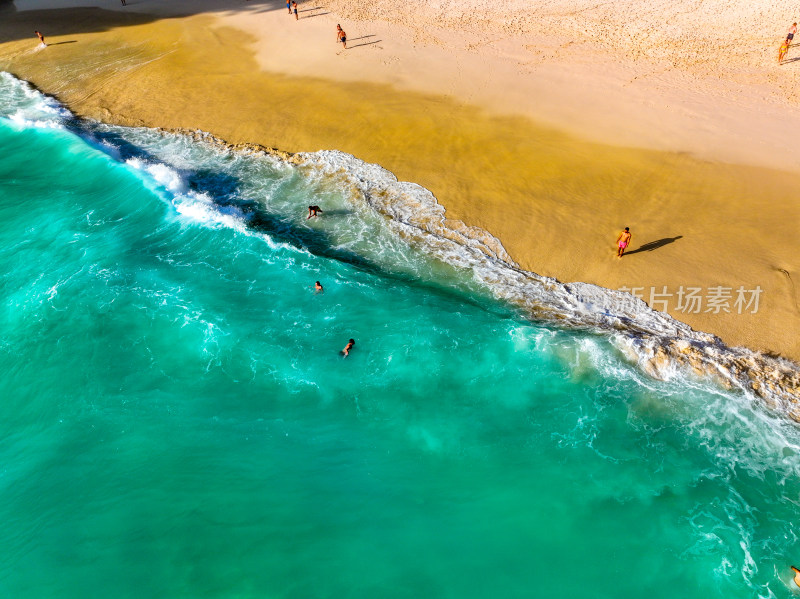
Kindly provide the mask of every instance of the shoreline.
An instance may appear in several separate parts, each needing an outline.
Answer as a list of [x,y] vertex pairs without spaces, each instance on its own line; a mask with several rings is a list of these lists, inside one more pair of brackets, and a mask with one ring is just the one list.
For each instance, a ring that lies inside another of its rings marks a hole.
[[[244,13],[221,18],[208,16],[137,20],[130,15],[122,15],[128,24],[115,24],[113,44],[99,32],[82,34],[79,43],[49,49],[59,51],[58,73],[44,72],[26,55],[11,58],[21,68],[17,74],[56,96],[75,113],[114,123],[205,130],[232,143],[249,142],[295,151],[337,148],[431,190],[447,209],[447,217],[483,228],[499,238],[521,268],[565,281],[580,280],[612,289],[626,286],[674,293],[685,286],[764,289],[762,312],[756,315],[720,314],[674,315],[694,328],[719,335],[729,344],[771,350],[797,360],[800,348],[790,333],[800,320],[792,277],[798,270],[791,224],[799,213],[797,205],[774,207],[791,195],[792,175],[764,169],[700,161],[687,156],[595,144],[535,125],[525,118],[492,114],[453,98],[422,95],[374,84],[345,82],[265,73],[256,37],[220,24],[247,17]],[[634,225],[634,249],[668,239],[673,240],[622,262],[623,270],[605,256],[621,223]],[[174,73],[190,73],[205,63],[230,90],[212,89],[214,81],[174,82]],[[758,241],[762,225],[773,230],[773,244],[764,257]],[[340,118],[355,119],[356,128],[371,128],[384,138],[376,140],[336,121]],[[83,63],[89,46],[108,63],[94,59],[91,74]],[[185,102],[189,92],[202,95],[204,107]],[[235,97],[238,109],[212,114]],[[7,43],[0,46],[0,66],[8,64]],[[120,20],[99,12],[84,19]],[[242,121],[246,114],[265,121],[258,125]],[[697,265],[693,253],[702,253],[709,264]],[[757,227],[747,222],[748,212],[761,219]],[[139,90],[146,98],[130,98],[130,89]],[[719,230],[720,216],[730,232]],[[563,231],[571,232],[575,239],[565,241]],[[28,40],[10,43],[31,46]]]
[[[718,337],[697,331],[641,302],[630,301],[628,294],[583,283],[566,284],[520,269],[505,252],[500,242],[486,231],[447,219],[443,208],[429,191],[416,185],[402,182],[379,165],[369,164],[338,151],[291,154],[251,144],[233,145],[202,131],[174,131],[152,129],[163,135],[176,135],[206,146],[242,156],[267,156],[297,168],[321,175],[339,189],[350,190],[350,202],[363,203],[387,220],[394,233],[431,257],[473,272],[475,280],[496,299],[509,307],[521,310],[523,317],[535,323],[568,331],[584,331],[605,336],[627,359],[656,380],[669,380],[676,376],[691,380],[694,376],[728,390],[738,389],[748,395],[760,397],[769,408],[800,422],[800,367],[783,358],[760,354],[746,349],[727,347]],[[76,115],[47,111],[42,115],[46,122],[60,123],[75,134],[92,139],[104,139],[105,124]],[[134,152],[135,168],[149,170],[151,161],[139,163]],[[31,84],[14,78],[16,85],[35,90]],[[43,98],[51,97],[36,91]],[[118,139],[112,129],[112,139]]]

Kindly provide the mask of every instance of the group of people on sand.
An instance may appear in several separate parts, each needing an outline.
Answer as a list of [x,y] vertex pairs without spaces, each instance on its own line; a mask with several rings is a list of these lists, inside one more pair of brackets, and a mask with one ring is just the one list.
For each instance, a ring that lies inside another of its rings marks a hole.
[[788,28],[786,37],[779,49],[778,58],[779,65],[782,62],[788,53],[789,48],[797,31],[797,22],[795,22]]
[[[308,213],[307,220],[313,217],[316,217],[323,212],[319,206],[314,205],[312,206],[308,206]],[[351,338],[340,353],[343,357],[347,357],[355,344],[355,340]],[[324,293],[324,289],[320,281],[316,281],[314,287],[314,293],[319,294]]]
[[[347,40],[346,32],[342,29],[340,24],[337,24],[336,39],[336,43],[341,43],[344,49],[348,49],[346,44]],[[290,15],[294,15],[295,19],[299,20],[297,1],[291,0],[286,2],[287,11]],[[46,47],[43,35],[38,31],[34,31],[40,42],[42,47]],[[122,5],[126,6],[126,0],[121,0]]]
[[[287,11],[289,15],[294,15],[295,20],[299,20],[298,9],[298,3],[294,0],[286,0],[286,5]],[[336,41],[338,43],[342,43],[344,49],[347,49],[346,42],[346,35],[345,31],[341,28],[340,24],[337,24]]]

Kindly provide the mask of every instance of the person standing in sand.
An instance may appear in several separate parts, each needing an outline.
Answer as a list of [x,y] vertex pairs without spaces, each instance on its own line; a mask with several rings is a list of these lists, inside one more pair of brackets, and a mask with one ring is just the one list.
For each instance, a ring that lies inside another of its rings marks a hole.
[[39,40],[41,44],[41,45],[46,47],[45,39],[43,35],[37,30],[35,33]]
[[337,24],[337,42],[341,42],[343,44],[343,48],[346,49],[346,34],[339,24]]
[[286,3],[287,10],[290,15],[292,14],[291,5],[291,0],[287,0]]
[[299,18],[298,15],[298,6],[296,1],[292,1],[292,11],[294,15],[296,20],[300,19]]
[[790,40],[787,38],[782,44],[779,49],[778,58],[779,65],[787,55],[790,43]]
[[787,35],[786,40],[791,43],[795,34],[797,33],[797,23],[795,22],[789,28],[787,32]]
[[618,246],[617,257],[620,258],[623,256],[625,250],[631,242],[632,236],[629,231],[629,227],[625,227],[618,237],[616,242]]

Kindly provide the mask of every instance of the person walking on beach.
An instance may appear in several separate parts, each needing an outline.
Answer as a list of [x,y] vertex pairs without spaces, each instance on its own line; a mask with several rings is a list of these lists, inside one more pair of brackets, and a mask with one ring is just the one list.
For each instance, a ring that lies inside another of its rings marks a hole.
[[318,206],[314,205],[315,206],[308,206],[308,213],[307,220],[313,217],[317,217],[319,213],[323,213],[322,209]]
[[346,34],[339,24],[337,24],[337,42],[341,42],[343,44],[343,48],[346,49]]
[[290,15],[292,14],[291,5],[291,0],[287,0],[286,3],[287,10]]
[[791,43],[795,34],[797,33],[797,23],[795,22],[789,28],[787,32],[787,35],[786,40]]
[[782,44],[779,49],[778,60],[779,64],[782,63],[788,52],[789,46],[791,41],[787,38]]
[[355,340],[351,338],[345,347],[341,352],[341,354],[345,357],[349,356],[349,352],[353,347],[355,343]]
[[46,47],[45,39],[43,35],[37,30],[35,33],[38,38],[40,42],[43,47]]
[[618,246],[617,257],[620,258],[623,256],[625,250],[631,242],[632,236],[629,231],[629,227],[625,227],[618,237],[616,242]]
[[298,15],[298,6],[296,1],[292,1],[292,11],[294,15],[296,20],[300,19],[299,18]]

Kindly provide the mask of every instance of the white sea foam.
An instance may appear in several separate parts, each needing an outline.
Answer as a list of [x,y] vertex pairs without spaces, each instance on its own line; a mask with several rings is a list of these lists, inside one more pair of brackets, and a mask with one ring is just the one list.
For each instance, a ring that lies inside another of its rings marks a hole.
[[20,80],[5,72],[0,72],[0,86],[4,92],[0,96],[0,115],[5,115],[8,120],[21,127],[58,128],[64,128],[66,121],[72,118],[72,114],[53,98],[46,96],[35,89],[27,82]]
[[146,184],[172,206],[176,213],[187,222],[195,223],[207,226],[229,228],[246,235],[258,235],[273,251],[281,250],[295,253],[300,250],[288,244],[279,242],[266,235],[259,234],[250,229],[248,224],[251,217],[236,205],[221,205],[208,193],[191,190],[187,178],[188,174],[172,166],[150,159],[134,157],[124,161],[128,166],[141,174]]
[[219,225],[233,229],[243,233],[247,233],[247,216],[237,206],[219,206],[211,196],[206,193],[190,190],[185,178],[177,169],[160,162],[152,162],[139,158],[130,158],[125,162],[131,167],[147,175],[151,182],[155,183],[154,191],[159,192],[171,203],[176,212],[188,220],[209,225]]

